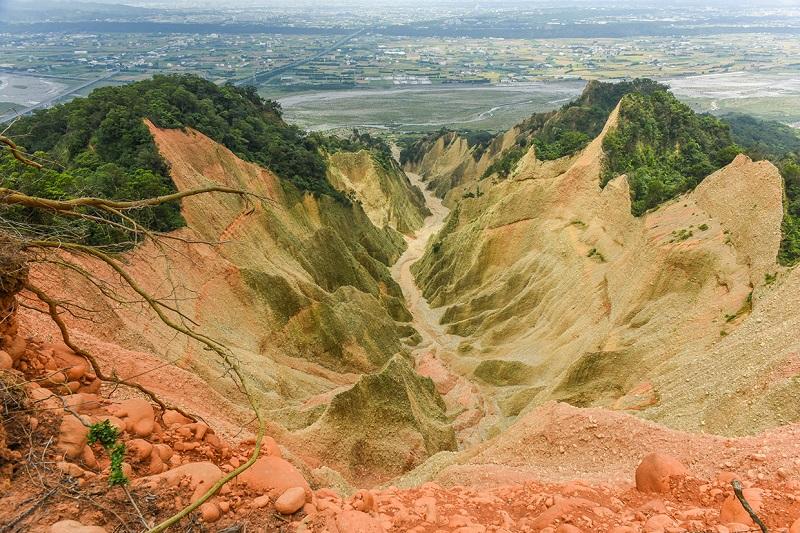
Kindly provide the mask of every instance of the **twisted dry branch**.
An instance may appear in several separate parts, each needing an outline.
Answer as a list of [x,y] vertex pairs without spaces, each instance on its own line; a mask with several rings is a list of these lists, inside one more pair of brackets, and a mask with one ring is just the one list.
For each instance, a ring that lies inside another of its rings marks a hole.
[[27,195],[18,191],[7,188],[0,188],[0,202],[10,205],[21,205],[32,208],[47,209],[59,212],[70,212],[82,207],[93,207],[102,209],[107,208],[119,210],[129,210],[155,206],[193,196],[210,193],[217,192],[255,197],[262,200],[271,200],[259,195],[238,189],[216,186],[188,190],[151,198],[129,201],[115,200],[93,197],[83,197],[66,200],[57,200]]
[[742,506],[751,518],[759,527],[763,533],[768,533],[768,529],[764,522],[760,519],[744,496],[742,484],[738,479],[733,479],[731,483],[736,497]]
[[26,165],[33,167],[37,169],[41,169],[44,167],[39,163],[31,160],[26,157],[15,143],[10,139],[4,135],[0,135],[0,144],[3,144],[7,146],[15,158],[16,159]]
[[169,407],[154,393],[140,384],[123,380],[115,376],[109,376],[104,373],[95,356],[74,343],[64,322],[58,310],[62,304],[49,296],[42,290],[27,281],[24,288],[33,294],[48,307],[48,313],[60,331],[64,344],[87,361],[98,379],[136,389],[145,395],[161,409],[162,413],[168,409],[172,409],[193,420],[197,418],[178,407]]
[[[114,257],[92,246],[70,242],[60,242],[45,240],[27,240],[22,242],[20,248],[25,251],[36,249],[65,251],[71,254],[87,256],[106,264],[142,299],[164,324],[176,332],[193,339],[215,353],[220,358],[228,373],[235,377],[234,382],[245,396],[258,424],[254,449],[248,461],[221,478],[198,499],[159,524],[149,529],[148,533],[159,533],[176,524],[211,498],[230,481],[253,465],[259,457],[266,426],[255,397],[248,391],[247,383],[231,350],[223,344],[172,319],[168,313],[180,313],[144,290]],[[216,192],[253,197],[270,202],[274,200],[250,192],[226,187],[213,186],[135,201],[120,201],[89,197],[59,200],[30,196],[12,189],[0,188],[0,204],[25,206],[30,208],[51,210],[64,215],[71,215],[81,208],[95,208],[119,217],[124,222],[132,223],[132,227],[125,228],[135,233],[143,233],[157,243],[161,236],[150,232],[125,215],[123,211],[155,206],[193,196]],[[105,375],[94,356],[74,343],[64,322],[59,315],[58,309],[62,304],[28,281],[25,281],[25,288],[47,305],[49,314],[58,327],[65,344],[88,361],[98,378],[135,388],[147,396],[164,410],[166,406],[155,394],[141,385]],[[12,140],[0,135],[0,142],[10,148],[15,158],[27,165],[41,170],[42,165],[25,157]],[[190,418],[194,418],[180,410],[175,409]]]

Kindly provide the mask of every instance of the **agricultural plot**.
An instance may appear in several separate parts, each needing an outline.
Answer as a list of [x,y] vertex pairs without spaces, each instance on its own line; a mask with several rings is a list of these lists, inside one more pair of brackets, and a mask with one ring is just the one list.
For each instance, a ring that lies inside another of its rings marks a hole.
[[533,84],[511,87],[409,88],[378,90],[324,91],[292,95],[279,98],[287,120],[307,129],[320,130],[354,127],[376,127],[399,131],[428,131],[445,127],[459,129],[504,130],[519,122],[521,118],[536,112],[556,108],[580,93],[584,83],[579,81],[557,82]]
[[760,72],[740,72],[721,74],[696,76],[666,80],[674,93],[697,110],[719,114],[730,112],[746,113],[763,118],[793,124],[800,122],[800,69],[793,72],[770,73]]

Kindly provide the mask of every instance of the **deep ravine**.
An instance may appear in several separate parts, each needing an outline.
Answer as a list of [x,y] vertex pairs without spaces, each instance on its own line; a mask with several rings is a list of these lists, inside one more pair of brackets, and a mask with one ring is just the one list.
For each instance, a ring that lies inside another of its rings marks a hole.
[[445,400],[461,449],[485,440],[488,434],[488,429],[498,421],[498,409],[494,401],[485,395],[479,386],[465,377],[471,374],[472,365],[469,360],[458,356],[457,349],[462,337],[447,333],[439,321],[444,309],[433,309],[423,295],[411,271],[411,267],[424,253],[428,241],[440,231],[450,210],[428,188],[420,175],[407,173],[411,183],[422,190],[428,207],[432,214],[426,218],[423,226],[414,237],[406,237],[408,247],[391,269],[392,275],[401,288],[408,308],[413,317],[412,324],[423,339],[412,349],[417,372],[432,379]]

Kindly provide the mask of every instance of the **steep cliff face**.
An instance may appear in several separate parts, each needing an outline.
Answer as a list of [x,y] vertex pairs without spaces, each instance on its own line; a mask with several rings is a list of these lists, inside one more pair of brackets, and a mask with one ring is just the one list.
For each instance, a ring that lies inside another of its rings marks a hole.
[[435,191],[436,195],[443,198],[451,191],[463,185],[470,184],[480,179],[492,163],[504,152],[512,147],[519,134],[518,128],[513,128],[507,132],[498,136],[484,149],[480,149],[476,146],[471,146],[466,138],[454,132],[450,132],[422,142],[418,148],[420,156],[405,163],[405,170],[421,175],[428,184],[428,188]]
[[350,479],[357,479],[360,484],[371,484],[384,479],[387,474],[393,477],[403,474],[438,452],[456,450],[456,438],[445,412],[445,405],[430,378],[422,377],[415,372],[412,363],[397,355],[377,373],[363,376],[353,387],[336,394],[320,418],[302,433],[308,444],[307,452],[335,467]]
[[[286,433],[286,442],[305,450],[316,434],[300,431],[326,415],[321,424],[335,415],[324,406],[364,380],[360,376],[375,372],[388,382],[409,380],[407,367],[389,363],[394,356],[407,357],[406,342],[414,333],[400,290],[388,271],[406,244],[391,224],[420,224],[421,207],[413,203],[414,191],[407,182],[390,183],[405,177],[400,173],[379,176],[373,167],[361,175],[346,176],[347,164],[362,157],[340,155],[337,170],[342,180],[362,185],[361,196],[377,190],[386,195],[402,189],[407,196],[406,210],[377,227],[359,204],[301,193],[263,168],[243,161],[199,132],[161,129],[148,124],[159,150],[169,164],[176,187],[181,190],[218,185],[248,190],[254,196],[206,195],[187,198],[181,205],[188,227],[173,233],[168,245],[143,244],[125,255],[126,263],[148,291],[171,302],[174,316],[231,346],[259,395],[268,418],[279,432],[297,432],[296,437]],[[155,353],[165,362],[174,362],[198,375],[235,402],[240,394],[223,378],[215,359],[193,343],[174,339],[174,334],[134,303],[111,306],[80,278],[44,269],[35,273],[41,285],[67,287],[101,314],[90,321],[71,319],[74,330],[139,351]],[[409,389],[394,410],[398,415],[394,429],[428,435],[418,415],[404,412],[419,405],[418,392],[434,407],[439,393],[418,385]],[[406,470],[437,449],[438,444],[418,450],[415,440],[396,442],[395,435],[370,436],[372,451],[414,449]],[[369,409],[349,414],[351,428],[368,428],[374,421]],[[92,264],[98,275],[120,291],[124,301],[136,302],[112,274]],[[341,427],[327,427],[325,434],[335,440],[343,438]],[[382,479],[387,472],[376,467],[374,479]]]
[[[639,411],[641,415],[691,430],[708,429],[727,434],[741,434],[800,417],[800,411],[777,400],[798,393],[796,379],[768,380],[769,368],[786,368],[796,357],[799,339],[779,333],[759,315],[771,309],[787,327],[799,317],[797,272],[785,272],[776,264],[782,214],[782,180],[776,168],[766,161],[756,163],[743,156],[706,179],[696,189],[639,218],[632,216],[628,183],[623,175],[600,188],[603,137],[618,119],[615,110],[601,135],[576,156],[543,163],[536,160],[533,147],[519,162],[509,179],[481,184],[481,195],[461,200],[414,270],[426,297],[436,306],[444,307],[442,322],[449,332],[463,337],[458,363],[495,388],[499,404],[507,416],[554,398],[580,406],[594,405]],[[732,383],[762,382],[766,393],[748,399],[747,415],[734,415],[741,402]]]
[[425,205],[425,201],[421,191],[411,184],[400,168],[392,164],[381,165],[368,150],[362,150],[358,152],[337,152],[328,157],[329,166],[328,174],[330,183],[340,191],[352,194],[360,203],[372,223],[379,228],[390,227],[405,235],[411,235],[422,226],[424,220],[430,213]]

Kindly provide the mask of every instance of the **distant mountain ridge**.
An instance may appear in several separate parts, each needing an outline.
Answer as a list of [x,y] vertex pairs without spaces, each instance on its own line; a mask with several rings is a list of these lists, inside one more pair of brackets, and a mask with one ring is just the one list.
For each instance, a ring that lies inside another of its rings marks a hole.
[[524,159],[533,157],[540,162],[555,160],[565,162],[597,135],[616,104],[622,101],[620,122],[605,139],[602,153],[604,184],[620,174],[627,174],[630,186],[633,212],[639,215],[693,188],[705,176],[731,162],[737,153],[746,153],[756,159],[768,159],[778,166],[784,178],[786,197],[780,260],[782,264],[793,264],[800,259],[800,139],[790,128],[751,117],[717,117],[695,113],[671,94],[667,87],[651,80],[644,79],[618,83],[590,82],[579,98],[552,112],[534,114],[510,130],[487,141],[471,144],[470,139],[478,137],[475,131],[466,136],[455,132],[441,131],[422,138],[404,149],[401,160],[409,171],[418,172],[430,182],[429,187],[453,206],[461,195],[478,193],[483,180],[507,179],[519,171]]

